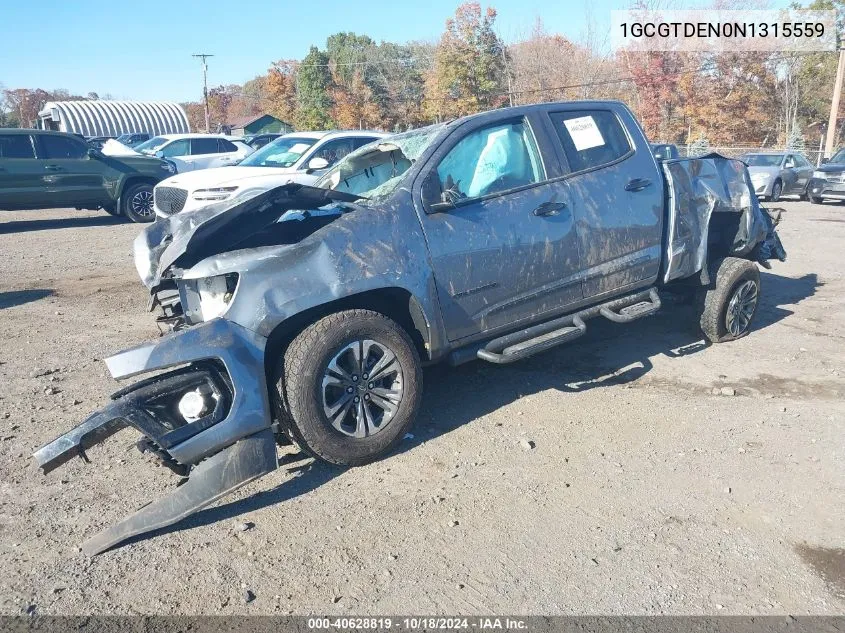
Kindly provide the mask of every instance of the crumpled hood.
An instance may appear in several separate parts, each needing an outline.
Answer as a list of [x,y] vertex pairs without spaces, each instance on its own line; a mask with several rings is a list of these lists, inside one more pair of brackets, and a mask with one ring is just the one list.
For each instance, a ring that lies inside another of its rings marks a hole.
[[222,167],[198,170],[177,174],[160,183],[163,186],[184,188],[190,191],[203,188],[239,185],[240,186],[267,185],[278,186],[286,183],[289,175],[296,171],[291,168],[259,167],[240,166],[228,166]]
[[336,201],[353,202],[361,198],[356,195],[293,183],[289,183],[269,190],[245,201],[237,200],[220,202],[186,214],[175,214],[167,218],[157,218],[155,222],[140,233],[134,242],[133,251],[136,268],[144,284],[151,289],[157,286],[170,267],[188,267],[209,256],[228,251],[247,238],[277,221],[284,212],[290,210],[314,210]]

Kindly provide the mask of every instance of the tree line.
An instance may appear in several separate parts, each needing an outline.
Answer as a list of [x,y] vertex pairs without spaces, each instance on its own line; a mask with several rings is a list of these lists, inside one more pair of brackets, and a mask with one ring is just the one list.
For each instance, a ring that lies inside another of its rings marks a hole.
[[[697,53],[609,51],[606,34],[598,32],[589,20],[583,33],[575,39],[548,32],[540,19],[514,42],[506,43],[497,32],[496,9],[471,2],[459,5],[436,42],[377,42],[365,34],[342,32],[329,36],[323,47],[313,46],[301,60],[283,59],[271,63],[267,71],[242,84],[222,85],[208,89],[211,129],[217,131],[236,119],[267,112],[299,129],[364,128],[399,131],[492,108],[546,101],[589,99],[619,99],[633,108],[652,141],[718,146],[789,146],[798,148],[817,143],[827,120],[837,61],[836,53]],[[51,99],[98,98],[93,92],[81,98],[62,91],[16,89],[2,91],[0,125],[33,125],[39,107]],[[200,101],[184,104],[193,129],[205,129],[204,106]],[[845,15],[845,0],[814,0],[805,8],[837,10],[839,16]],[[736,0],[718,0],[720,8],[741,8]],[[649,0],[635,0],[635,7],[649,9]],[[834,131],[838,143],[844,139],[842,127]]]

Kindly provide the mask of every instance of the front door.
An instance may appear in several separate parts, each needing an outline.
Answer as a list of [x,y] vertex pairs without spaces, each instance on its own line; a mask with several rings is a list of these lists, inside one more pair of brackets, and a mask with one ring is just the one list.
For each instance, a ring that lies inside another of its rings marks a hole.
[[38,153],[43,171],[42,179],[51,207],[68,207],[98,205],[108,199],[105,188],[103,165],[98,159],[89,157],[87,144],[80,139],[69,135],[47,134],[37,134],[35,138],[38,146]]
[[536,320],[539,316],[580,300],[582,293],[578,275],[580,264],[568,184],[547,180],[559,173],[559,166],[541,129],[522,116],[490,122],[477,124],[472,121],[458,128],[430,160],[431,169],[421,172],[425,183],[433,181],[443,200],[455,206],[445,210],[427,209],[422,216],[442,312],[449,339],[455,341],[480,333]]

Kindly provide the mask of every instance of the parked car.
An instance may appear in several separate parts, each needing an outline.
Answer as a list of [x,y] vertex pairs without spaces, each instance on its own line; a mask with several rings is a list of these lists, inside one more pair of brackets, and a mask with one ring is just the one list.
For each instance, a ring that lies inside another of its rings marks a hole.
[[305,132],[288,134],[259,149],[235,166],[218,168],[179,174],[160,183],[155,192],[156,215],[163,217],[182,211],[191,211],[217,201],[256,194],[287,182],[298,182],[304,184],[313,184],[336,162],[356,149],[387,135],[377,132],[356,131],[352,132]]
[[173,166],[157,158],[137,155],[116,157],[106,156],[72,134],[42,130],[18,129],[0,129],[0,209],[28,209],[72,207],[90,209],[101,208],[114,215],[123,215],[136,222],[144,222],[153,220],[153,185],[175,172]]
[[97,137],[88,137],[85,139],[88,145],[93,148],[98,150],[102,150],[103,145],[109,140],[116,138],[112,136],[99,136]]
[[813,173],[813,166],[802,154],[793,152],[781,152],[765,153],[748,153],[739,158],[747,164],[756,195],[761,198],[766,198],[776,203],[782,195],[799,195],[803,200],[807,195],[807,190],[810,179]]
[[252,149],[236,138],[219,135],[195,134],[172,134],[155,137],[134,147],[137,152],[171,160],[176,165],[178,173],[215,167],[234,165],[253,153]]
[[808,187],[808,199],[815,204],[820,204],[825,200],[845,200],[845,149],[839,149],[829,160],[825,159],[822,164],[814,170]]
[[677,146],[673,144],[650,144],[652,152],[657,160],[668,160],[680,158],[680,153]]
[[510,363],[579,338],[596,317],[624,324],[655,313],[670,291],[697,296],[698,320],[706,338],[718,343],[748,334],[762,292],[757,262],[786,257],[771,221],[749,189],[745,164],[723,157],[657,162],[634,115],[619,102],[543,103],[491,111],[379,140],[345,157],[315,187],[291,182],[248,199],[235,199],[156,221],[135,239],[135,263],[162,318],[175,332],[105,359],[114,378],[155,374],[119,391],[105,408],[34,454],[45,473],[128,424],[144,434],[139,446],[188,479],[168,497],[152,503],[86,542],[82,550],[93,555],[137,534],[169,525],[278,467],[276,442],[296,442],[303,450],[331,464],[358,465],[379,458],[396,446],[410,429],[422,399],[422,363],[481,361]]
[[249,146],[256,150],[285,135],[285,133],[264,133],[266,134],[261,134],[243,137],[243,142]]
[[134,148],[150,139],[151,135],[147,133],[130,133],[126,134],[123,134],[117,137],[116,140],[126,146],[132,148]]

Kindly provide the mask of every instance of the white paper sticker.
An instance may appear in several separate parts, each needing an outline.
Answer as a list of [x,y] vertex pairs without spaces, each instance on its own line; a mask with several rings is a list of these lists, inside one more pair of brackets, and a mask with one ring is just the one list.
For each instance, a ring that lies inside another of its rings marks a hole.
[[563,121],[570,135],[575,146],[576,150],[580,151],[604,145],[605,142],[592,116],[586,116]]

